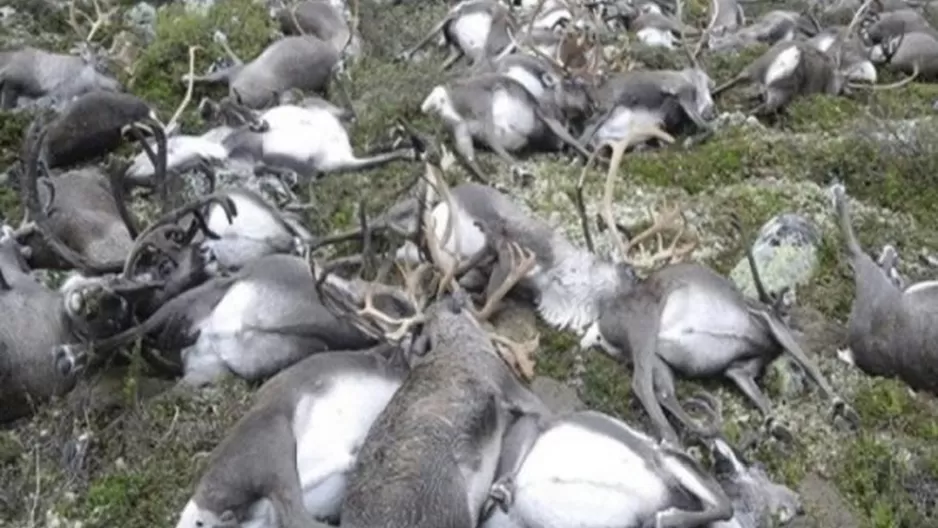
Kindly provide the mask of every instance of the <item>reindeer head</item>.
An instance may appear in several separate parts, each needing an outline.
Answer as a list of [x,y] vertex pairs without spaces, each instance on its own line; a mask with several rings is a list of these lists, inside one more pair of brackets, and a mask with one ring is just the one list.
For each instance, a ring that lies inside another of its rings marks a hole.
[[[421,242],[432,263],[424,263],[410,269],[397,266],[403,277],[404,286],[396,292],[392,287],[378,283],[366,283],[363,292],[363,306],[359,307],[348,295],[338,297],[325,290],[321,292],[324,299],[332,297],[328,305],[339,306],[347,313],[354,314],[353,323],[366,333],[376,338],[385,340],[409,350],[408,362],[413,365],[422,361],[428,350],[466,350],[466,347],[492,349],[521,377],[533,377],[533,366],[528,356],[538,345],[538,337],[527,343],[517,343],[484,329],[480,326],[494,314],[503,298],[536,264],[536,255],[511,243],[495,244],[500,259],[504,257],[509,264],[510,272],[501,285],[489,295],[481,309],[476,309],[468,295],[455,280],[469,263],[460,263],[457,258],[444,250],[451,236],[455,238],[453,247],[459,247],[459,230],[453,228],[455,224],[453,199],[442,177],[442,170],[432,162],[427,162],[427,183],[423,193],[422,219]],[[431,185],[436,188],[436,192],[449,206],[450,215],[442,236],[436,237],[436,225],[428,203],[433,192]],[[407,316],[393,316],[376,306],[377,294],[385,297],[385,303],[393,299],[406,301]],[[481,346],[473,347],[467,340],[478,339]],[[325,279],[320,277],[316,283],[323,283]]]
[[84,277],[78,273],[68,278],[59,290],[63,298],[63,310],[69,321],[73,332],[83,338],[101,338],[113,335],[127,327],[131,322],[133,314],[132,309],[133,294],[155,288],[156,284],[138,283],[124,280],[118,276],[96,277]]
[[761,526],[774,521],[783,525],[787,524],[804,512],[800,496],[794,491],[783,485],[773,482],[759,463],[749,465],[739,453],[723,439],[717,438],[711,441],[711,455],[714,461],[714,474],[733,504],[734,510],[734,520],[738,520],[741,526]]
[[[98,31],[110,24],[112,18],[119,8],[106,6],[102,7],[101,0],[90,0],[94,11],[94,17],[79,9],[77,4],[81,0],[70,0],[68,4],[69,14],[67,22],[76,35],[80,40],[71,48],[72,53],[80,56],[91,68],[95,75],[95,83],[99,89],[106,91],[123,91],[122,87],[110,70],[105,50],[100,43],[93,40]],[[79,18],[83,19],[88,25],[86,30]]]

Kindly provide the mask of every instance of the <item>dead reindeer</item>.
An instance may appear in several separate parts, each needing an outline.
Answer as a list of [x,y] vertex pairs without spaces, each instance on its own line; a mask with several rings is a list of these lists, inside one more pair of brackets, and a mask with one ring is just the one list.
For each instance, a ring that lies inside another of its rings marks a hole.
[[784,10],[774,10],[766,13],[749,25],[740,28],[733,32],[708,35],[706,43],[709,49],[718,51],[723,49],[744,48],[759,43],[774,45],[780,42],[791,42],[800,36],[811,37],[821,30],[814,19],[803,13]]
[[28,129],[24,143],[20,183],[27,219],[16,233],[17,240],[31,249],[28,259],[34,267],[61,269],[77,269],[93,275],[120,271],[125,257],[138,233],[138,227],[125,206],[123,188],[123,168],[114,162],[104,171],[96,167],[88,167],[53,177],[48,174],[40,180],[41,165],[40,161],[46,130],[37,119]]
[[[101,158],[116,149],[121,143],[126,134],[130,134],[144,146],[155,165],[165,158],[166,140],[164,128],[151,108],[142,100],[130,94],[96,91],[81,96],[73,101],[46,125],[43,160],[49,168],[64,168]],[[143,132],[156,138],[158,155],[145,142]]]
[[327,0],[304,0],[289,6],[284,6],[277,11],[276,17],[284,34],[289,35],[312,35],[325,42],[330,43],[338,52],[343,52],[351,42],[353,37],[352,31],[342,12]]
[[[196,386],[214,383],[229,373],[250,381],[262,380],[314,353],[329,350],[360,349],[375,345],[374,340],[348,321],[337,317],[324,305],[307,258],[274,253],[251,261],[238,271],[224,276],[214,276],[166,300],[142,323],[113,336],[86,345],[68,344],[56,348],[55,361],[60,371],[69,374],[99,364],[119,349],[132,344],[139,338],[149,337],[155,349],[165,353],[148,359],[165,368],[182,374],[181,383]],[[333,288],[359,299],[363,296],[362,285],[331,274],[322,287]]]
[[525,86],[511,77],[495,74],[484,74],[434,87],[421,104],[421,112],[440,118],[453,136],[457,152],[473,167],[476,174],[483,172],[476,166],[474,143],[483,144],[511,166],[513,174],[518,175],[525,173],[512,153],[534,148],[557,150],[567,145],[586,158],[589,152],[574,139],[563,123],[565,111],[582,108],[584,101],[581,94],[567,94],[560,83],[554,86],[559,89],[552,105],[543,104],[529,92]]
[[904,34],[917,32],[930,34],[938,39],[938,33],[921,13],[914,9],[903,9],[873,14],[872,22],[863,33],[868,44],[877,45],[891,40]]
[[848,82],[853,82],[875,84],[878,78],[876,67],[870,59],[868,51],[858,36],[854,35],[847,36],[845,41],[842,27],[831,27],[824,30],[806,41],[824,53],[831,54],[836,50],[835,46],[839,46],[842,59],[840,68]]
[[666,131],[676,133],[689,124],[704,132],[711,129],[710,121],[716,117],[716,110],[711,93],[714,83],[707,73],[697,65],[680,70],[636,70],[611,76],[599,86],[596,97],[600,109],[588,123],[579,141],[592,149],[605,142],[620,139],[628,134],[630,130],[651,125],[662,126]]
[[[794,338],[776,303],[761,292],[759,300],[746,298],[730,281],[702,264],[674,262],[674,249],[680,239],[681,229],[668,249],[659,239],[658,261],[666,264],[633,284],[624,294],[605,298],[598,311],[599,317],[585,332],[580,342],[581,349],[599,345],[611,357],[632,361],[632,389],[651,419],[658,436],[672,445],[678,445],[678,435],[664,414],[664,408],[690,430],[706,436],[712,432],[695,424],[682,409],[675,396],[674,373],[691,378],[724,376],[733,381],[766,418],[769,424],[773,422],[771,404],[756,383],[767,364],[784,352],[788,353],[819,387],[826,398],[832,400],[834,415],[842,415],[857,423],[856,413],[835,393],[817,367]],[[624,151],[638,136],[634,131],[614,147],[606,182],[602,210],[607,226],[616,226],[612,210],[613,186]],[[624,259],[644,239],[661,233],[671,226],[673,213],[660,216],[653,226],[625,243],[617,229],[609,229]],[[749,249],[747,254],[754,278],[759,275]],[[666,134],[651,128],[642,132],[666,138]]]
[[494,57],[510,43],[509,32],[514,23],[507,7],[497,0],[465,0],[453,6],[443,20],[433,27],[421,41],[398,55],[401,60],[409,60],[439,34],[443,35],[450,50],[449,56],[444,60],[441,70],[448,69],[464,56],[473,64],[485,58]]
[[[259,389],[251,407],[214,450],[207,468],[197,483],[193,494],[182,510],[176,528],[196,528],[233,522],[238,526],[273,528],[280,526],[299,526],[295,521],[304,510],[316,520],[337,521],[349,474],[356,460],[359,447],[377,417],[403,382],[408,369],[399,347],[380,345],[369,350],[324,352],[302,360],[269,380]],[[256,464],[259,456],[265,460],[265,464]],[[338,409],[347,409],[352,412],[334,413]]]
[[[96,286],[97,279],[79,279],[66,282],[59,291],[47,288],[32,277],[23,255],[27,248],[19,246],[14,229],[4,225],[0,231],[0,304],[5,314],[0,326],[0,424],[30,414],[36,406],[52,397],[66,394],[74,386],[75,377],[61,375],[50,360],[50,354],[57,345],[86,337],[107,334],[115,322],[122,323],[129,313],[120,296],[109,290],[110,295],[101,296],[95,310],[86,310],[80,304],[85,288]],[[92,314],[94,318],[84,319],[83,313]]]
[[[762,88],[762,102],[749,113],[756,115],[771,115],[782,111],[796,97],[817,94],[840,95],[847,90],[871,88],[869,85],[847,81],[846,75],[842,69],[842,59],[841,46],[832,47],[832,53],[824,53],[813,45],[803,41],[777,42],[760,57],[746,67],[734,78],[719,86],[711,93],[715,96],[743,82],[755,82]],[[887,85],[874,85],[873,89],[881,90],[898,88],[912,81],[915,77],[909,77],[901,81]]]
[[[492,488],[492,495],[498,506],[482,528],[517,528],[529,526],[549,526],[557,528],[583,528],[665,526],[679,528],[716,527],[760,528],[779,521],[783,526],[802,512],[800,496],[789,488],[772,482],[761,467],[747,464],[724,439],[712,439],[709,444],[717,475],[713,476],[683,451],[664,445],[622,421],[595,411],[582,411],[555,417],[544,427],[516,425],[502,447],[504,464]],[[700,405],[711,406],[699,399]]]
[[629,30],[634,32],[639,40],[649,46],[662,47],[673,49],[678,42],[686,36],[694,36],[700,34],[696,28],[686,25],[678,18],[665,14],[657,4],[650,2],[645,2],[639,7],[638,14],[629,24]]
[[[76,10],[75,0],[70,0],[69,5],[70,14],[69,23],[80,37],[84,32],[83,43],[79,47],[80,56],[50,52],[29,46],[14,50],[0,51],[0,109],[6,110],[15,108],[19,97],[36,98],[48,97],[62,103],[89,92],[99,91],[120,92],[122,88],[118,80],[108,72],[93,50],[91,45],[93,37],[109,20],[117,8],[105,12],[96,0],[94,4],[97,19],[92,22],[88,15]],[[93,23],[87,31],[83,31],[77,19],[79,14]]]
[[896,83],[902,85],[917,79],[930,80],[938,79],[938,35],[933,33],[913,32],[895,37],[875,47],[872,56],[873,62],[882,63],[883,67],[891,71],[904,73],[908,77]]
[[710,15],[707,27],[705,31],[706,34],[721,35],[734,32],[739,28],[745,24],[745,16],[742,6],[738,0],[711,0],[710,7]]
[[896,286],[890,276],[864,252],[855,235],[850,220],[848,198],[843,184],[835,184],[832,189],[834,207],[847,250],[849,262],[854,272],[856,294],[849,318],[847,360],[869,375],[898,378],[915,390],[938,394],[938,362],[934,358],[938,345],[935,329],[938,318],[938,281],[924,281],[910,285],[903,289]]
[[[548,412],[542,402],[519,381],[505,363],[493,341],[501,343],[505,340],[481,328],[480,323],[500,299],[499,295],[488,299],[481,311],[475,309],[468,295],[449,280],[459,263],[435,244],[432,234],[425,238],[435,267],[442,273],[437,292],[449,285],[456,291],[432,302],[426,293],[416,297],[415,315],[396,319],[374,308],[369,301],[360,312],[361,316],[378,324],[392,343],[407,335],[415,325],[422,324],[422,330],[411,342],[416,360],[404,382],[375,421],[363,443],[350,478],[340,514],[342,527],[361,528],[379,525],[391,528],[436,528],[444,526],[477,526],[500,456],[503,436],[517,416],[538,416]],[[522,253],[498,290],[503,296],[535,261]],[[428,212],[422,217],[424,233],[433,233],[433,218]],[[411,275],[418,284],[421,271],[433,268],[418,267]],[[322,526],[304,521],[303,525]]]
[[340,52],[329,43],[311,35],[284,37],[269,45],[258,57],[247,63],[237,56],[227,43],[227,36],[217,31],[214,38],[225,50],[234,65],[203,76],[184,75],[183,81],[187,83],[190,78],[199,83],[215,84],[224,83],[228,85],[230,97],[252,109],[265,108],[277,103],[281,94],[296,89],[308,92],[327,94],[333,85],[347,104],[351,106],[344,84]]
[[248,159],[269,167],[290,169],[302,176],[313,177],[336,172],[349,172],[371,170],[394,161],[414,159],[414,148],[399,148],[365,157],[357,157],[352,150],[348,133],[332,105],[306,106],[280,105],[256,115],[252,113],[248,120],[255,123],[239,127],[224,138],[221,142],[229,158]]
[[[220,141],[233,131],[235,127],[222,125],[211,129],[197,136],[178,133],[180,128],[179,121],[185,109],[191,102],[194,86],[195,54],[199,47],[192,45],[189,49],[189,81],[185,95],[164,129],[165,141],[165,151],[164,172],[174,175],[194,169],[203,169],[207,174],[212,175],[210,168],[225,161],[227,157],[227,153]],[[143,149],[132,161],[125,175],[127,181],[133,185],[154,187],[158,184],[156,165],[151,157],[152,146],[144,145]],[[210,192],[214,190],[214,180],[210,179]],[[237,124],[243,124],[240,119]]]

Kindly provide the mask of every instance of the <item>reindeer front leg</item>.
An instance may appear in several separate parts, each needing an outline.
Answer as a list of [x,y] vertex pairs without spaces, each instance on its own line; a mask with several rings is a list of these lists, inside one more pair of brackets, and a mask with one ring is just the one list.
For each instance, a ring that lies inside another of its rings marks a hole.
[[687,491],[699,500],[702,506],[702,511],[688,511],[675,508],[670,508],[656,513],[653,528],[693,528],[731,519],[735,513],[732,504],[718,483],[709,475],[701,471],[685,453],[665,448],[657,457],[658,464]]
[[503,439],[501,452],[499,458],[494,480],[489,492],[489,496],[482,507],[480,519],[484,520],[488,518],[496,505],[506,513],[514,501],[515,485],[514,479],[520,471],[528,455],[531,451],[544,428],[537,416],[522,415],[507,430]]

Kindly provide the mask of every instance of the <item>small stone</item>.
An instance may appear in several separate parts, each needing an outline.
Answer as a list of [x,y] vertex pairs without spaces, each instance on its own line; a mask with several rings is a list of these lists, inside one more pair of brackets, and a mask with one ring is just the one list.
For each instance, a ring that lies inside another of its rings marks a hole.
[[146,2],[141,2],[136,4],[126,12],[124,18],[127,23],[133,30],[140,37],[148,44],[152,42],[156,35],[155,30],[155,26],[157,18],[157,12],[155,7]]
[[[818,267],[818,250],[821,240],[819,230],[803,216],[791,212],[774,216],[762,227],[756,240],[753,244],[753,254],[763,283],[768,293],[777,293],[786,287],[794,291],[797,285],[803,285],[812,278]],[[743,293],[751,297],[757,296],[751,272],[745,256],[732,270],[730,277]]]

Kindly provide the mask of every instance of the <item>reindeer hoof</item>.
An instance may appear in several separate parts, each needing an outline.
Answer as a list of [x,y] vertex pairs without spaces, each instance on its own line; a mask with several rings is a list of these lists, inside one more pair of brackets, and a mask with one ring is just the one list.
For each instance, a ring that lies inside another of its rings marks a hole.
[[855,430],[860,427],[860,418],[857,412],[853,408],[840,398],[836,398],[833,403],[831,415],[831,420],[836,421],[837,417],[841,417],[849,425],[850,429]]
[[507,513],[508,509],[512,505],[514,498],[514,484],[509,478],[501,481],[494,483],[490,489],[489,496],[499,507],[502,511]]

